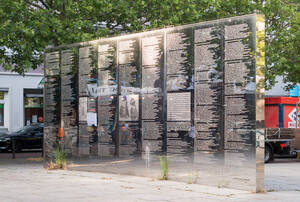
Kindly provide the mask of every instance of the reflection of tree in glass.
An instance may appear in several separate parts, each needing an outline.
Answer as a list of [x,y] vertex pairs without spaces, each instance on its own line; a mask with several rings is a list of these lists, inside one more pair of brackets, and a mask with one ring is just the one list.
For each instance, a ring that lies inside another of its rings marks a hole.
[[216,26],[210,34],[212,38],[209,43],[212,44],[219,44],[215,47],[212,47],[208,49],[214,52],[214,59],[216,64],[217,65],[213,66],[213,70],[210,76],[211,79],[213,79],[213,81],[217,81],[222,82],[223,62],[223,48],[221,44],[222,44],[222,29],[221,25],[217,26]]
[[101,74],[101,71],[106,72],[109,74],[108,80],[106,81],[101,81],[108,84],[111,84],[116,83],[116,66],[117,68],[116,61],[116,44],[115,42],[111,42],[113,43],[109,44],[109,47],[107,52],[103,53],[109,62],[109,65],[105,66],[101,66],[101,69],[99,69],[99,74]]
[[192,35],[193,30],[188,28],[189,29],[184,29],[183,32],[185,36],[182,41],[183,44],[185,44],[185,51],[184,49],[185,54],[181,56],[185,58],[184,62],[181,64],[183,67],[186,76],[186,82],[184,83],[184,87],[187,88],[190,86],[193,81],[192,80],[193,70],[192,66],[194,58],[192,53],[192,49],[193,33]]
[[130,86],[135,87],[139,87],[140,73],[140,66],[138,60],[139,62],[139,54],[140,50],[139,49],[138,40],[136,40],[132,45],[132,47],[131,47],[134,52],[133,55],[134,53],[133,59],[131,65],[132,66],[136,68],[135,71],[132,71],[131,76],[132,79],[130,81]]
[[98,67],[97,66],[97,60],[95,54],[94,47],[90,52],[90,53],[89,57],[91,62],[90,66],[90,70],[89,77],[91,79],[97,79],[97,71]]

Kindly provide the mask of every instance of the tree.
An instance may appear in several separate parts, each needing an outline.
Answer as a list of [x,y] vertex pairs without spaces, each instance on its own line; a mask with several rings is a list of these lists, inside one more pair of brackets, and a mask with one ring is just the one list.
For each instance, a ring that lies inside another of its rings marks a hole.
[[300,31],[299,0],[163,0],[109,0],[79,0],[75,1],[69,0],[0,0],[0,48],[0,62],[5,68],[22,74],[30,68],[35,68],[42,63],[44,47],[54,46],[89,40],[125,32],[131,32],[174,25],[184,24],[240,15],[256,12],[264,14],[266,18],[266,60],[267,64],[266,69],[267,88],[274,84],[276,75],[282,75],[285,81],[300,83],[300,60],[299,55]]
[[300,3],[296,0],[269,0],[265,6],[262,10],[266,17],[266,63],[266,69],[267,87],[269,88],[275,84],[275,75],[282,75],[285,82],[290,82],[293,83],[285,87],[291,87],[295,84],[300,82],[300,51],[299,46],[300,40],[299,36],[300,32]]

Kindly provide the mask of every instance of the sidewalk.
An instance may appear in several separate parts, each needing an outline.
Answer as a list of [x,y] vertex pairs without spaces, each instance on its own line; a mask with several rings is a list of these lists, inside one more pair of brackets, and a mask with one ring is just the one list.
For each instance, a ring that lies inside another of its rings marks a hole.
[[39,201],[53,202],[68,201],[140,201],[209,201],[293,201],[299,201],[300,193],[300,188],[286,191],[280,191],[272,190],[264,194],[255,194],[243,191],[213,187],[170,181],[163,181],[140,177],[90,172],[60,170],[50,171],[43,169],[42,163],[33,161],[27,161],[16,159],[17,161],[10,160],[0,161],[0,201],[10,202],[11,201],[28,201],[32,202]]

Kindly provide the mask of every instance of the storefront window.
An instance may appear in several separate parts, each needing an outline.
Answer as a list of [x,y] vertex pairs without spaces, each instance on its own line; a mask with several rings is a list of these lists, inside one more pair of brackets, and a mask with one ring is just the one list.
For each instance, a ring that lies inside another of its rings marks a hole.
[[25,97],[25,125],[29,125],[33,123],[42,122],[43,118],[43,98],[41,97]]

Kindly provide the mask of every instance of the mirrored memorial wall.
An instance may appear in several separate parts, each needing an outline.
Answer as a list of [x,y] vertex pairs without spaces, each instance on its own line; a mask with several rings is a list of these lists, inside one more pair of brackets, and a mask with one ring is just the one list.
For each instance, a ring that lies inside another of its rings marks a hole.
[[[146,152],[153,154],[173,156],[189,156],[189,162],[210,164],[219,165],[223,168],[247,164],[251,170],[248,174],[255,176],[256,129],[258,128],[256,117],[261,117],[256,111],[256,96],[264,89],[257,89],[258,78],[263,79],[263,75],[257,76],[258,71],[256,49],[257,15],[244,16],[165,29],[115,37],[50,49],[45,53],[45,134],[47,153],[53,148],[53,141],[59,127],[63,127],[65,131],[65,144],[68,152],[74,156],[83,156],[87,155],[100,157],[127,156],[138,156]],[[246,177],[250,184],[254,180]]]

